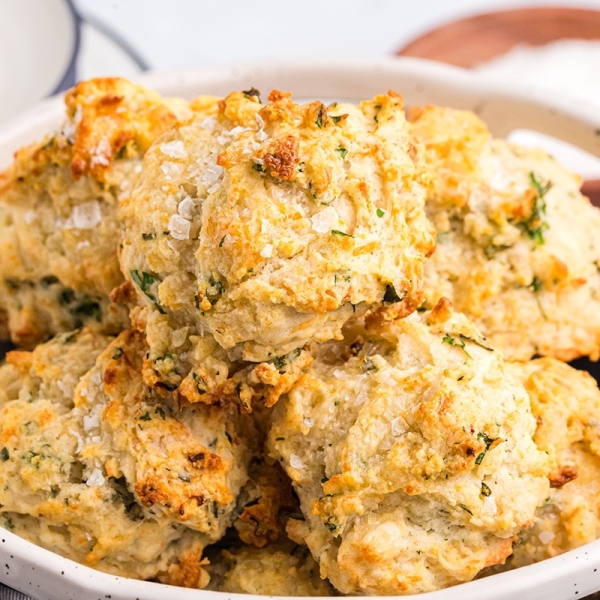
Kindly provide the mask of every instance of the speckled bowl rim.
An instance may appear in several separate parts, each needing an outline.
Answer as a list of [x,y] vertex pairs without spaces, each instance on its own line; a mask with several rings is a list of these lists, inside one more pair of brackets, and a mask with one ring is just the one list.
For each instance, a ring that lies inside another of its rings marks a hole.
[[[475,111],[486,121],[495,135],[505,136],[513,130],[525,128],[556,136],[600,157],[600,115],[592,105],[574,105],[565,99],[522,88],[515,92],[481,79],[474,73],[425,60],[409,58],[382,59],[373,60],[297,60],[216,67],[174,72],[150,73],[139,76],[136,80],[167,95],[190,98],[200,94],[223,95],[232,90],[254,87],[266,94],[273,88],[294,92],[297,98],[318,98],[357,100],[392,89],[403,93],[407,105],[432,103]],[[252,596],[183,589],[108,575],[71,561],[32,544],[4,529],[0,529],[0,581],[40,600],[163,600],[174,596],[182,600],[221,599],[230,598],[252,600]],[[559,600],[582,597],[600,589],[600,540],[575,550],[537,564],[434,592],[400,598],[416,598],[430,600],[503,600],[510,597],[525,598],[529,600]],[[0,131],[0,169],[11,161],[14,150],[43,136],[62,120],[62,99],[52,97],[12,121]]]

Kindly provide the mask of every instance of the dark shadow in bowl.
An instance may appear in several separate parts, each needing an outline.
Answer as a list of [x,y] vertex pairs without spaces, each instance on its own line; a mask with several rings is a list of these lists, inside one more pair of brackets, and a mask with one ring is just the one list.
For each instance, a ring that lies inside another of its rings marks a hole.
[[597,382],[600,382],[600,362],[593,362],[585,358],[580,358],[570,363],[571,366],[579,370],[587,371],[595,378]]
[[15,349],[15,347],[11,342],[7,341],[0,341],[0,361],[3,361],[7,352],[11,350]]

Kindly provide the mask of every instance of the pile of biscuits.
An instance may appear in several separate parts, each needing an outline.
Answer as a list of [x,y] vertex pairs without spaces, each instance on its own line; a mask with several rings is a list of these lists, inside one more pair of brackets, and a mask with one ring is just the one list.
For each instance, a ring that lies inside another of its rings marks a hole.
[[522,148],[492,137],[484,123],[472,113],[433,106],[405,109],[401,95],[391,91],[359,104],[296,104],[288,93],[273,90],[264,104],[257,90],[236,91],[223,98],[170,99],[120,78],[82,81],[65,95],[66,119],[56,132],[16,153],[14,162],[0,177],[0,336],[15,343],[0,372],[0,525],[45,548],[107,573],[195,588],[274,595],[396,595],[431,591],[554,556],[600,537],[600,392],[592,376],[565,363],[579,357],[600,358],[600,214],[579,191],[581,181],[542,151]]

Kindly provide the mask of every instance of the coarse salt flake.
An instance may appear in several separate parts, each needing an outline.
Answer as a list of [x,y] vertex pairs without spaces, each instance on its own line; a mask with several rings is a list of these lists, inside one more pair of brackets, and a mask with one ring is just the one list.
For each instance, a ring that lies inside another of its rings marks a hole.
[[302,421],[303,426],[308,428],[312,428],[314,424],[314,419],[312,418],[304,417]]
[[102,138],[96,147],[92,149],[91,154],[90,167],[94,168],[93,167],[97,165],[106,166],[110,166],[110,159],[112,155],[112,151],[111,146],[109,142],[106,138]]
[[190,233],[190,222],[182,217],[178,214],[173,214],[169,220],[168,224],[168,228],[170,233],[172,237],[176,239],[183,240],[189,239]]
[[311,217],[312,227],[313,230],[318,233],[329,233],[333,227],[333,224],[338,220],[339,216],[335,208],[331,207],[327,207]]
[[92,429],[97,429],[100,425],[100,414],[102,407],[99,403],[93,407],[93,408],[89,415],[83,416],[83,427],[85,431],[89,431]]
[[164,161],[161,166],[161,169],[165,175],[166,180],[171,180],[173,176],[179,175],[180,171],[179,165],[169,161]]
[[74,437],[76,438],[77,442],[76,453],[79,453],[84,447],[84,442],[82,436],[77,431],[73,429],[69,429],[69,433]]
[[202,184],[209,187],[219,182],[222,178],[224,173],[224,168],[218,165],[214,164],[208,166],[204,169],[200,178]]
[[64,228],[69,229],[91,229],[97,226],[102,221],[102,214],[100,204],[97,200],[92,200],[73,207],[73,212],[64,224]]
[[212,118],[207,118],[205,119],[199,123],[200,127],[208,131],[213,131],[217,124],[216,119]]
[[186,196],[179,204],[177,209],[180,216],[186,219],[190,220],[193,218],[196,206],[194,200],[190,196]]
[[105,481],[105,479],[99,469],[94,469],[88,478],[86,484],[91,487],[97,487],[103,485]]
[[291,454],[290,457],[290,464],[293,468],[300,469],[304,468],[304,466],[305,466],[303,461],[299,456],[295,454]]
[[391,426],[392,434],[395,436],[403,435],[407,430],[407,424],[404,419],[400,417],[395,417],[391,422]]
[[179,140],[173,140],[173,141],[160,144],[159,149],[165,154],[173,158],[183,158],[187,157],[187,152],[184,145],[183,141]]
[[239,134],[247,130],[245,128],[240,126],[236,126],[230,131],[230,135],[234,137],[240,136],[239,135]]
[[260,253],[260,256],[264,258],[268,258],[272,257],[273,253],[273,245],[271,244],[266,244],[263,248]]

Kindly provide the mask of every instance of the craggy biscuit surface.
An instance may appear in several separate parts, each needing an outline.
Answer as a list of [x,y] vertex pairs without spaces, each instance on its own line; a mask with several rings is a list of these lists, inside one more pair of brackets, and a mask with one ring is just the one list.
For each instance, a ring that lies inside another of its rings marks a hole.
[[512,550],[513,538],[520,530],[532,524],[536,507],[548,496],[547,459],[533,444],[535,424],[524,388],[506,372],[500,354],[490,349],[482,336],[465,316],[453,313],[448,301],[442,301],[433,311],[394,322],[348,329],[345,343],[331,342],[317,350],[315,363],[276,407],[269,442],[273,456],[280,460],[293,481],[306,520],[288,523],[288,532],[296,542],[305,542],[319,562],[322,577],[327,577],[340,592],[355,594],[405,594],[429,591],[470,580],[487,566],[503,562]]
[[579,191],[581,181],[541,150],[521,148],[503,140],[493,139],[484,123],[472,113],[436,107],[413,110],[412,132],[425,146],[430,183],[426,211],[437,229],[438,247],[425,269],[425,297],[430,308],[443,296],[448,297],[457,309],[472,317],[483,333],[510,359],[527,360],[536,355],[547,355],[567,361],[587,354],[594,360],[600,356],[600,243],[600,213]]
[[579,371],[552,358],[542,358],[523,364],[513,364],[509,368],[524,384],[531,398],[532,411],[538,423],[534,439],[539,449],[548,453],[551,461],[550,483],[551,489],[548,499],[538,511],[535,525],[519,534],[520,540],[508,562],[509,567],[518,567],[552,557],[600,538],[600,393],[596,381],[587,373]]
[[162,582],[202,588],[208,579],[202,568],[202,548],[219,539],[235,518],[236,497],[247,478],[247,467],[252,451],[253,423],[229,407],[197,405],[180,408],[169,398],[160,398],[142,383],[142,360],[147,348],[140,332],[126,331],[112,342],[86,330],[62,335],[30,352],[12,352],[0,372],[4,393],[0,398],[0,477],[5,484],[0,491],[0,523],[29,540],[79,562],[113,574],[139,578],[157,578]]
[[[433,235],[424,215],[420,158],[416,146],[411,143],[400,97],[394,94],[379,96],[358,106],[337,104],[326,107],[320,102],[299,106],[286,94],[274,91],[267,106],[259,103],[255,91],[231,94],[219,104],[217,117],[201,116],[161,137],[145,156],[143,173],[130,198],[122,203],[121,211],[126,227],[121,262],[149,311],[166,313],[170,327],[180,338],[210,332],[231,357],[260,363],[291,353],[309,341],[324,341],[338,337],[346,320],[371,308],[379,309],[389,318],[410,313],[420,304],[423,261],[433,249]],[[151,340],[151,356],[158,356]],[[169,352],[178,360],[176,346]]]
[[151,142],[189,112],[185,101],[165,100],[155,92],[118,78],[107,78],[81,82],[67,92],[65,98],[67,119],[63,126],[43,141],[18,150],[13,163],[0,177],[0,307],[8,312],[8,325],[12,339],[18,345],[32,347],[58,332],[71,330],[84,325],[104,332],[117,333],[127,326],[127,309],[110,303],[108,297],[112,289],[123,281],[117,257],[120,229],[116,214],[119,199],[130,190],[132,181],[141,168],[141,158]]
[[301,547],[289,542],[284,542],[261,549],[242,547],[222,551],[220,568],[226,571],[220,576],[215,577],[210,586],[210,590],[232,593],[241,593],[274,596],[333,596],[331,587],[319,578],[319,567],[306,547]]

